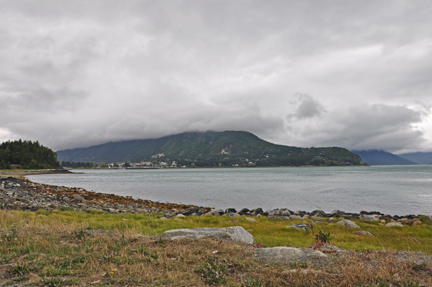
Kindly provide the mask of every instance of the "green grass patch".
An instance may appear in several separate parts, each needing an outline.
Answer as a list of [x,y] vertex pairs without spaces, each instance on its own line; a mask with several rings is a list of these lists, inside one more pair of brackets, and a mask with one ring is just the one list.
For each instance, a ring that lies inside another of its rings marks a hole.
[[[268,247],[277,246],[308,247],[316,241],[315,235],[319,234],[331,237],[331,243],[343,249],[356,251],[377,250],[401,250],[414,251],[432,254],[432,228],[430,221],[418,226],[409,226],[388,228],[382,223],[372,222],[366,222],[359,220],[353,220],[363,230],[369,231],[374,237],[353,235],[356,229],[351,229],[332,223],[323,222],[319,224],[313,223],[313,229],[307,232],[286,227],[295,223],[305,222],[301,220],[296,221],[268,220],[264,217],[256,218],[256,222],[249,222],[242,217],[238,218],[208,216],[191,216],[177,220],[173,218],[165,220],[159,220],[161,214],[110,214],[98,211],[79,212],[75,211],[52,211],[39,210],[35,212],[12,211],[13,217],[4,217],[0,222],[0,227],[10,232],[0,234],[1,238],[6,241],[20,240],[16,230],[24,219],[32,225],[37,224],[53,224],[64,223],[73,224],[84,228],[112,230],[118,232],[128,234],[141,234],[145,236],[155,236],[161,234],[166,230],[184,228],[242,226],[255,237],[255,241]],[[19,246],[23,253],[29,254],[36,246]],[[78,240],[85,234],[74,233]]]

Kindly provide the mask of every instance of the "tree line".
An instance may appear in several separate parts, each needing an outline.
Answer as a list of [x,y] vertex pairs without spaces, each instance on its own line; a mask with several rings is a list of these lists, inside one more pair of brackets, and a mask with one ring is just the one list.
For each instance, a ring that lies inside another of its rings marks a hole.
[[22,141],[21,139],[16,141],[7,141],[0,144],[0,169],[11,169],[14,164],[24,169],[48,169],[55,168],[59,167],[59,163],[57,160],[57,154],[49,148],[40,145],[38,141]]

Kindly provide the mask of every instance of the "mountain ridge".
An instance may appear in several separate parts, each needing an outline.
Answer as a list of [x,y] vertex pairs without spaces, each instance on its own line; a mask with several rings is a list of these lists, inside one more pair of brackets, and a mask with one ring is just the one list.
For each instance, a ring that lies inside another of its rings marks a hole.
[[206,132],[189,132],[171,135],[155,139],[133,140],[107,143],[86,148],[81,148],[57,151],[60,161],[89,162],[107,162],[153,160],[174,160],[183,165],[208,166],[230,166],[234,165],[243,166],[269,166],[334,165],[365,165],[360,157],[343,148],[338,147],[316,148],[303,148],[273,144],[262,139],[251,133],[243,131],[229,131],[219,132],[210,131]]
[[404,158],[402,158],[394,154],[381,150],[352,150],[350,151],[360,156],[364,162],[368,163],[370,165],[416,165],[417,163]]
[[413,152],[415,153],[410,153],[398,154],[399,157],[415,162],[419,164],[432,164],[432,152]]

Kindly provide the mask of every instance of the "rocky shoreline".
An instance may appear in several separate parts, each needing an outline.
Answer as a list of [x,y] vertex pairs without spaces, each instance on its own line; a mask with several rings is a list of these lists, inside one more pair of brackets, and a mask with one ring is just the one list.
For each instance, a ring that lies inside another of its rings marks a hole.
[[397,222],[401,224],[414,225],[422,224],[420,218],[423,217],[432,221],[432,217],[427,215],[407,215],[403,216],[384,214],[377,211],[362,211],[358,213],[350,213],[337,210],[327,213],[322,210],[315,210],[311,212],[301,211],[294,211],[284,208],[265,211],[261,208],[250,209],[244,208],[238,211],[232,207],[225,210],[190,205],[158,202],[111,194],[98,193],[80,188],[73,188],[34,183],[26,179],[9,177],[0,179],[0,209],[35,211],[39,209],[52,210],[74,210],[78,211],[99,210],[113,214],[122,213],[163,213],[165,218],[187,216],[201,216],[205,214],[234,217],[245,216],[255,216],[260,217],[265,216],[269,219],[288,220],[317,219],[332,221],[334,218],[357,219],[368,221]]

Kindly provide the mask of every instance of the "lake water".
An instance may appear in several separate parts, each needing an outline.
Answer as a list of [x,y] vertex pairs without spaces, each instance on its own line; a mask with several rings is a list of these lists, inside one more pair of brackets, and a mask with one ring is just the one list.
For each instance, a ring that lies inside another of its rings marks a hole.
[[132,170],[84,170],[82,174],[61,174],[28,176],[29,179],[35,182],[62,186],[77,187],[104,193],[110,193],[155,201],[191,204],[225,209],[232,206],[237,209],[261,207],[265,210],[277,208],[311,211],[321,209],[327,212],[338,209],[348,212],[377,211],[394,215],[421,214],[432,214],[432,165],[419,165],[412,166],[335,167],[269,168],[188,169]]

